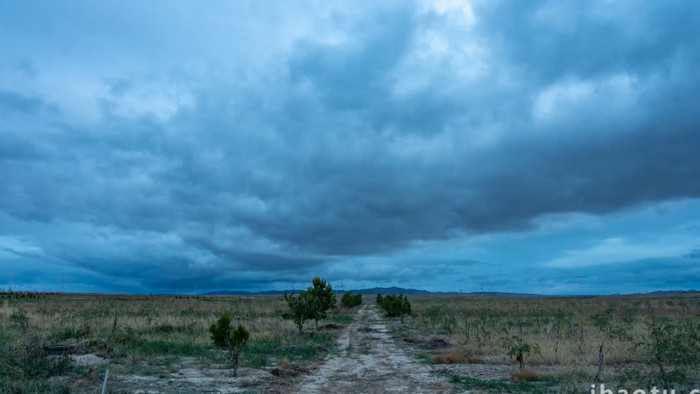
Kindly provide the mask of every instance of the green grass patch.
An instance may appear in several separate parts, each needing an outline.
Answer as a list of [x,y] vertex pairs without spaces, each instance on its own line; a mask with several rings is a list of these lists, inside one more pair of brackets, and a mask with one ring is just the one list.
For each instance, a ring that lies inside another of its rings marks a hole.
[[243,364],[249,367],[254,368],[262,368],[268,366],[268,359],[266,355],[262,354],[245,354],[244,352],[243,356],[244,360]]
[[25,361],[22,366],[26,375],[30,377],[48,377],[67,374],[73,370],[73,365],[67,357],[57,356],[52,357],[47,357],[33,358]]
[[201,318],[205,318],[210,316],[210,312],[207,310],[197,310],[191,307],[183,309],[179,312],[180,316],[186,317]]
[[327,319],[323,321],[328,321],[333,323],[336,324],[349,324],[353,322],[355,317],[351,314],[338,314],[336,315],[332,315]]
[[416,359],[419,363],[429,365],[433,364],[433,361],[430,355],[426,353],[422,352],[415,354]]
[[512,382],[505,380],[487,380],[467,377],[457,376],[456,375],[452,377],[452,382],[458,384],[468,390],[490,390],[501,393],[518,393],[541,394],[556,392],[553,388],[554,384],[553,382]]
[[333,337],[330,333],[315,333],[311,335],[305,335],[297,337],[289,342],[284,342],[277,340],[254,340],[250,342],[243,352],[245,359],[249,362],[251,366],[258,365],[266,365],[270,359],[281,359],[284,357],[291,361],[307,361],[328,353],[335,348],[335,341]]
[[211,352],[211,346],[202,344],[187,342],[173,342],[162,340],[135,339],[129,342],[129,351],[142,355],[147,356],[178,355],[176,356],[194,357],[205,356]]
[[5,377],[0,377],[0,393],[39,393],[62,394],[69,394],[74,392],[72,388],[64,384],[50,383],[46,381],[28,380],[23,378],[19,379],[9,379]]

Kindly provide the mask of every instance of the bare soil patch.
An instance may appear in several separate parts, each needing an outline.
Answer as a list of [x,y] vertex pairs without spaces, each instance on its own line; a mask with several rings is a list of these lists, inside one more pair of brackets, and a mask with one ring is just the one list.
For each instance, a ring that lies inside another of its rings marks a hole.
[[83,366],[97,366],[107,364],[108,360],[104,358],[94,354],[87,354],[83,355],[73,355],[69,357],[76,365]]
[[358,313],[355,322],[348,326],[339,339],[340,354],[330,357],[311,374],[304,377],[296,389],[297,393],[342,393],[351,392],[374,393],[401,392],[422,393],[450,393],[457,392],[455,386],[448,382],[445,376],[428,365],[418,363],[392,338],[385,323],[374,305],[364,305]]

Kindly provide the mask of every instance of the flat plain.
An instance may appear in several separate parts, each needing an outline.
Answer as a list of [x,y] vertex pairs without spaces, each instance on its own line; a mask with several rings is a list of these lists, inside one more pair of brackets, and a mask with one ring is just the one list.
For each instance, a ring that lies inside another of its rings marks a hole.
[[[413,313],[403,321],[385,316],[373,296],[363,295],[363,305],[352,309],[337,308],[315,328],[313,321],[306,324],[301,336],[292,322],[282,318],[288,307],[281,296],[138,296],[83,294],[7,293],[0,295],[0,393],[99,393],[107,369],[109,393],[354,392],[485,392],[538,393],[553,392],[590,393],[592,384],[601,383],[614,390],[651,390],[653,386],[685,392],[700,385],[700,297],[695,293],[624,296],[528,298],[474,295],[431,295],[409,296]],[[225,351],[214,347],[208,329],[225,312],[249,330],[251,338],[242,355],[242,365],[237,377],[232,376]],[[70,355],[47,355],[47,345],[70,345]]]

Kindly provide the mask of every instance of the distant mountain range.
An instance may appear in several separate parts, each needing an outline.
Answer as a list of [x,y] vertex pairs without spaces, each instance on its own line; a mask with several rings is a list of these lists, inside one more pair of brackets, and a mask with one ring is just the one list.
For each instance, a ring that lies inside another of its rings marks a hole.
[[[335,290],[335,293],[340,294],[348,292],[359,293],[364,295],[385,294],[427,295],[434,294],[465,294],[474,295],[495,296],[524,298],[535,298],[554,297],[552,296],[535,294],[521,293],[493,292],[472,292],[468,293],[448,292],[432,292],[425,290],[405,288],[395,287],[376,287],[374,288],[348,290]],[[285,293],[285,291],[263,291],[257,292],[239,291],[235,290],[229,291],[223,290],[204,293],[200,295],[280,295]],[[286,293],[298,293],[305,289],[297,289],[295,290],[287,290]]]
[[[424,290],[394,287],[382,288],[376,287],[373,288],[349,290],[350,292],[364,294],[362,295],[373,294],[399,294],[416,295],[439,294],[448,294],[446,293],[436,293]],[[285,293],[285,291],[280,291],[276,290],[268,291],[252,292],[232,290],[231,291],[225,290],[223,291],[217,291],[204,293],[200,295],[280,295]],[[306,289],[297,289],[295,290],[286,290],[286,292],[291,294],[292,292],[297,293]],[[335,293],[342,294],[348,292],[348,290],[334,290]]]
[[[372,288],[349,290],[351,292],[365,295],[384,294],[428,295],[453,294],[459,294],[503,297],[522,298],[552,298],[561,297],[574,298],[597,297],[602,295],[548,295],[525,293],[493,292],[470,292],[466,293],[452,292],[432,292],[424,290],[395,287],[377,287]],[[268,291],[253,292],[232,290],[232,291],[223,290],[204,293],[200,294],[205,296],[214,295],[283,295],[285,291],[276,290]],[[672,291],[657,291],[649,293],[619,294],[609,296],[658,296],[685,295],[697,294],[697,290],[674,290]],[[294,290],[286,290],[286,293],[298,293],[304,289],[296,289]],[[335,290],[335,293],[340,294],[348,292],[348,290]]]

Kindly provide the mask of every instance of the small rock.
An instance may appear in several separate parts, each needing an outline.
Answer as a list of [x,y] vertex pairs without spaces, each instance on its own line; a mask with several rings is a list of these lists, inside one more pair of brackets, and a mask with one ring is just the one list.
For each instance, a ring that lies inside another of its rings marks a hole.
[[94,354],[86,354],[84,355],[70,355],[70,359],[78,365],[83,366],[93,366],[102,365],[108,363],[108,360],[105,359]]
[[421,348],[426,349],[434,350],[435,349],[444,349],[450,347],[449,343],[441,339],[434,339],[429,341],[422,345],[421,344]]

